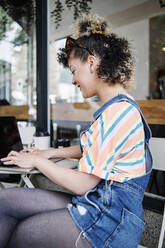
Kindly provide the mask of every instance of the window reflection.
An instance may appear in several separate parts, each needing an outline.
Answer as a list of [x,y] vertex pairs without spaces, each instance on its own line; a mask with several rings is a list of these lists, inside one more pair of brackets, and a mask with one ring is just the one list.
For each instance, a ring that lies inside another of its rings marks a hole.
[[72,75],[69,69],[62,68],[64,67],[58,63],[57,58],[57,54],[60,48],[64,47],[65,45],[66,38],[62,38],[51,43],[50,49],[51,49],[50,55],[51,61],[50,69],[51,67],[50,76],[50,92],[49,98],[51,103],[60,102],[80,102],[84,101],[84,100],[78,88],[73,85],[72,84]]
[[3,0],[0,4],[0,100],[4,99],[10,103],[10,105],[32,105],[35,101],[35,73],[34,67],[35,63],[34,48],[34,18],[28,16],[28,7],[32,13],[33,12],[32,3],[34,1],[30,1],[29,8],[24,1],[20,3],[11,3],[7,1],[5,5]]

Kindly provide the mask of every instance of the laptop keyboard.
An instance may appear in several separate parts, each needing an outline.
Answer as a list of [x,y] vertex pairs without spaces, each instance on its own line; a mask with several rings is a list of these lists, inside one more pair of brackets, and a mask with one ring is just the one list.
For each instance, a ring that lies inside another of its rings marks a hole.
[[0,159],[0,166],[3,166],[4,164]]

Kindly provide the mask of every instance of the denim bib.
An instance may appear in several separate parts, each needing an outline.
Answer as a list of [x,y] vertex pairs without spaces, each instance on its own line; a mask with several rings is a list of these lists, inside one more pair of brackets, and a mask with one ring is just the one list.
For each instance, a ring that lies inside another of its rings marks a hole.
[[82,235],[87,238],[94,248],[137,248],[138,245],[141,239],[142,232],[144,227],[144,223],[142,219],[143,211],[142,202],[145,190],[147,186],[152,168],[152,157],[148,146],[151,135],[150,129],[137,103],[133,100],[124,95],[118,95],[109,101],[106,105],[107,106],[113,103],[125,100],[134,105],[139,111],[141,115],[145,134],[145,148],[146,170],[146,174],[123,183],[112,181],[107,181],[103,180],[94,188],[82,196],[75,196],[72,200],[72,204],[68,206],[69,211],[73,219],[82,231]]

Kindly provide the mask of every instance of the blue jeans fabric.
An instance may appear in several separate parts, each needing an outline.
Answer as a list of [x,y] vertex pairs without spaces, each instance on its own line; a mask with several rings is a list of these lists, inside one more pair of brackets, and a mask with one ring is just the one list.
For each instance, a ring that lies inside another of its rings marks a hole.
[[145,190],[148,183],[152,167],[152,157],[148,145],[151,134],[150,130],[136,102],[129,98],[123,95],[120,95],[108,103],[109,104],[125,99],[135,106],[139,110],[141,114],[144,127],[145,137],[146,175],[134,178],[123,183],[112,181],[107,181],[103,180],[93,189],[89,191],[83,196],[77,196],[72,198],[72,204],[67,205],[73,219],[82,231],[82,235],[88,239],[94,248],[137,248],[140,241],[144,225],[142,218],[143,214],[142,202]]

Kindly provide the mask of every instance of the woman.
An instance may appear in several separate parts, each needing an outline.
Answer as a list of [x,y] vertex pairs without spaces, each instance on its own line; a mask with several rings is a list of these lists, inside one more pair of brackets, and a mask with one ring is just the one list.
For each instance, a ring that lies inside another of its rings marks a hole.
[[[17,248],[35,247],[82,248],[92,247],[99,248],[103,247],[110,248],[136,248],[140,240],[144,224],[142,220],[142,201],[151,171],[152,161],[148,146],[148,142],[150,138],[150,131],[138,106],[132,97],[125,91],[132,83],[133,61],[128,41],[110,32],[107,23],[101,18],[97,16],[87,16],[78,22],[73,37],[68,37],[64,48],[58,54],[58,61],[71,70],[73,77],[73,84],[80,88],[84,98],[98,96],[102,104],[94,115],[94,120],[91,124],[81,135],[81,147],[77,146],[66,148],[52,149],[41,151],[34,149],[29,149],[19,153],[13,151],[3,161],[7,164],[14,164],[26,168],[36,168],[54,182],[64,187],[75,194],[75,196],[38,189],[1,189],[0,199],[1,205],[0,215],[1,219],[0,224],[0,247]],[[80,158],[78,170],[62,168],[47,159],[53,157]]]

